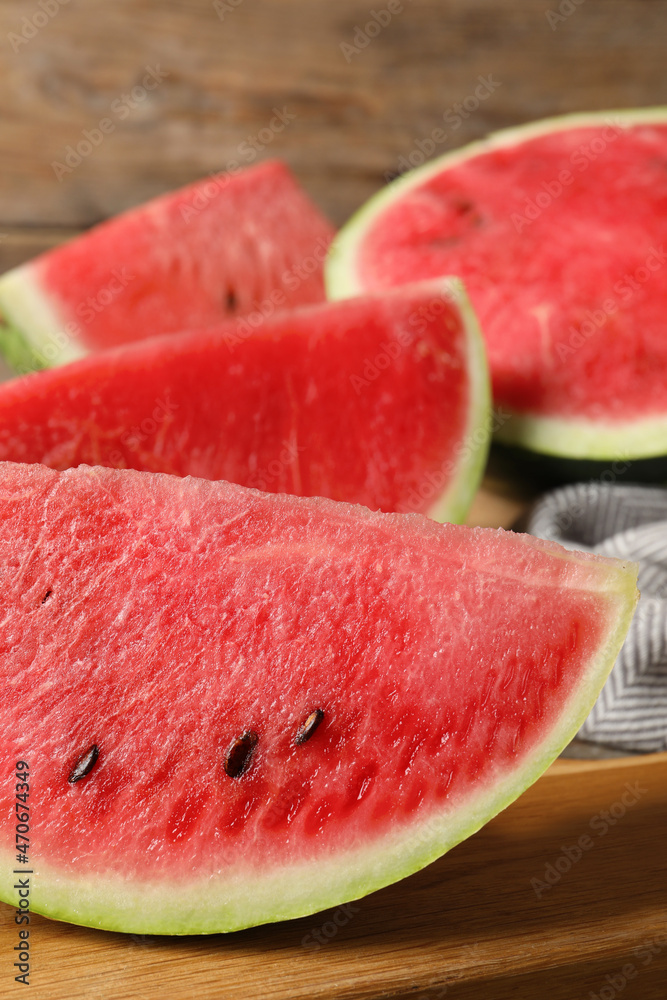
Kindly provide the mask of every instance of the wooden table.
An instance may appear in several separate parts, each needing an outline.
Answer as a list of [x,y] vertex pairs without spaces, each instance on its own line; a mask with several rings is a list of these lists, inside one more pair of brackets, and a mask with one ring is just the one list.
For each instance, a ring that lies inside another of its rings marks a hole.
[[[366,45],[373,13],[388,9],[388,0],[213,0],[49,0],[43,5],[7,0],[0,7],[3,58],[0,67],[0,271],[21,262],[117,211],[231,163],[249,138],[257,143],[277,107],[293,118],[257,154],[283,156],[321,207],[339,225],[404,162],[446,151],[496,128],[562,112],[667,103],[664,51],[667,0],[406,0]],[[139,939],[34,919],[31,1000],[127,1000],[259,997],[268,1000],[369,1000],[377,998],[424,1000],[542,1000],[664,1000],[667,996],[667,755],[599,761],[560,761],[518,801],[470,840],[419,874],[360,901],[338,929],[332,912],[223,938]],[[523,511],[533,488],[489,476],[471,511],[470,523],[510,526]],[[22,995],[10,969],[16,932],[11,908],[0,904],[0,999]],[[68,151],[110,114],[114,129],[69,171],[58,170]],[[602,817],[621,802],[629,786],[643,790],[612,827]],[[482,82],[490,92],[465,116],[458,107]],[[584,835],[593,843],[568,869],[568,850]],[[539,889],[550,871],[554,885]],[[158,85],[144,87],[149,73]]]

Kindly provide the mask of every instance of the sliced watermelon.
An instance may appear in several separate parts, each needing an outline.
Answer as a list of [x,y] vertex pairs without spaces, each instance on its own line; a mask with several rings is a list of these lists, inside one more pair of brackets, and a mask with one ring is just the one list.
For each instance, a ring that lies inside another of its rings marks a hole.
[[478,485],[488,451],[490,398],[482,338],[460,284],[439,279],[352,301],[307,307],[268,321],[248,338],[236,323],[203,332],[157,338],[94,355],[65,367],[35,374],[0,386],[0,460],[40,462],[61,470],[83,463],[226,480],[262,489],[362,503],[374,509],[425,512],[439,520],[463,520]]
[[286,166],[278,161],[269,161],[237,173],[218,174],[153,200],[104,223],[85,234],[0,277],[0,312],[5,322],[0,328],[0,347],[20,372],[62,364],[92,352],[160,334],[212,325],[230,317],[247,316],[260,321],[278,310],[324,300],[322,264],[334,231],[298,185]]
[[[416,871],[471,834],[533,782],[577,730],[589,711],[620,648],[636,603],[635,567],[511,533],[438,524],[418,515],[384,515],[351,505],[251,491],[231,484],[89,467],[64,472],[3,462],[0,466],[0,638],[3,697],[0,712],[0,897],[18,906],[17,871],[28,869],[30,910],[75,923],[139,933],[207,933],[297,916],[351,900]],[[21,848],[15,835],[24,804],[30,807]]]
[[667,169],[667,109],[642,110],[567,116],[500,132],[488,139],[442,157],[402,177],[375,196],[341,232],[328,265],[328,287],[333,298],[386,288],[398,283],[444,273],[462,276],[485,334],[495,401],[499,410],[498,439],[546,454],[593,459],[648,457],[667,454]]

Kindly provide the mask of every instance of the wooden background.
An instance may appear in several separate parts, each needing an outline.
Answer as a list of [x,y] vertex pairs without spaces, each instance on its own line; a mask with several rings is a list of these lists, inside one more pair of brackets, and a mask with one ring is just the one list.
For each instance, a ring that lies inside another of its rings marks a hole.
[[[2,0],[0,7],[0,163],[0,271],[77,230],[160,192],[221,168],[239,156],[239,145],[268,126],[275,106],[296,116],[258,155],[280,155],[289,162],[310,193],[338,225],[408,156],[438,127],[449,133],[436,152],[443,152],[496,128],[566,111],[667,103],[665,60],[667,4],[664,0],[404,0],[403,9],[365,48],[345,59],[340,43],[353,44],[356,26],[364,27],[372,10],[385,11],[388,0],[219,0],[219,13],[209,0],[43,0],[52,18],[34,0]],[[72,173],[58,181],[52,165],[105,117],[111,117],[115,128]],[[457,129],[445,126],[443,115],[473,93],[481,76],[500,84]],[[166,76],[162,82],[122,118],[111,107],[140,84],[148,66]],[[551,27],[546,12],[572,9]]]
[[[262,143],[276,108],[293,117],[257,156],[283,156],[330,219],[340,225],[407,157],[417,157],[435,128],[447,133],[432,152],[442,153],[497,128],[568,111],[667,104],[667,0],[407,0],[376,37],[356,53],[342,50],[389,0],[217,0],[153,0],[1,0],[0,10],[0,271],[129,206],[249,156],[248,139]],[[322,954],[305,955],[299,937],[317,918],[220,941],[146,942],[144,947],[125,937],[37,922],[33,997],[273,997],[372,998],[379,997],[585,1000],[610,994],[607,979],[659,932],[665,933],[666,893],[664,763],[627,762],[618,765],[649,778],[652,796],[599,852],[539,905],[526,889],[526,878],[560,853],[560,838],[585,828],[591,815],[620,794],[626,771],[556,771],[479,837],[413,880],[372,897],[361,918]],[[511,524],[531,490],[488,479],[470,517],[478,522]],[[667,947],[617,993],[624,1000],[666,1000]],[[59,181],[54,166],[106,117],[114,129]],[[8,967],[14,932],[10,908],[1,906],[0,998],[19,996]],[[456,106],[475,93],[481,77],[492,82],[493,92],[454,129]],[[141,87],[149,70],[163,81],[148,93]],[[565,809],[571,825],[547,825]]]

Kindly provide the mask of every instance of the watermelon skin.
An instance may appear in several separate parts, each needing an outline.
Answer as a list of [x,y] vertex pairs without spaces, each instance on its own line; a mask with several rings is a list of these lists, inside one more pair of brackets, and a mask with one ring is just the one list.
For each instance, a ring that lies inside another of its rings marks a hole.
[[440,520],[463,521],[479,483],[487,456],[490,424],[490,393],[482,337],[459,281],[435,280],[356,300],[312,306],[269,320],[248,338],[236,323],[179,336],[171,335],[92,355],[71,365],[39,373],[0,386],[0,460],[44,464],[59,470],[84,464],[229,480],[250,487],[308,496],[319,495],[389,511],[420,511]]
[[374,196],[339,233],[325,269],[329,296],[337,298],[445,272],[463,278],[485,335],[498,418],[497,440],[547,455],[596,460],[648,458],[667,454],[667,418],[664,387],[667,375],[666,298],[662,277],[667,237],[667,109],[646,109],[563,116],[504,131],[441,157],[401,177]]
[[210,326],[232,317],[273,315],[277,311],[324,300],[322,264],[334,232],[282,162],[268,161],[242,171],[209,177],[141,205],[99,225],[79,237],[0,277],[0,309],[5,323],[0,329],[0,348],[20,372],[64,364],[92,352],[139,340],[154,335]]
[[[440,525],[418,515],[383,515],[358,506],[251,491],[226,483],[86,467],[59,473],[46,467],[0,464],[0,639],[3,692],[0,749],[1,898],[16,906],[14,775],[17,760],[29,764],[31,910],[71,922],[134,933],[211,933],[302,915],[358,897],[416,871],[471,834],[533,782],[578,729],[597,696],[625,636],[636,600],[636,567],[507,532]],[[231,743],[250,728],[260,737],[250,768],[230,779],[222,766]],[[96,766],[74,785],[67,776],[93,741],[100,748]],[[298,745],[294,736],[317,707],[325,717],[309,741]]]

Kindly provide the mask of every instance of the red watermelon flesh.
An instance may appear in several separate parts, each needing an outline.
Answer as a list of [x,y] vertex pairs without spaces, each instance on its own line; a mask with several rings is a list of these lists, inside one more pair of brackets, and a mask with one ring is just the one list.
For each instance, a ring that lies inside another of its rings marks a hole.
[[[483,824],[534,780],[577,730],[601,687],[625,635],[636,599],[634,567],[507,532],[439,525],[418,515],[386,515],[326,500],[276,496],[223,483],[86,467],[65,472],[9,463],[0,465],[0,640],[3,695],[0,723],[2,898],[15,905],[15,764],[24,760],[29,770],[31,909],[64,920],[121,930],[154,933],[212,932],[295,916],[365,894],[422,867]],[[75,769],[94,744],[99,757],[83,777]],[[244,769],[229,766],[245,739]]]
[[495,402],[503,414],[515,414],[498,435],[556,453],[605,458],[626,447],[629,454],[664,454],[666,436],[667,316],[667,111],[572,116],[505,131],[426,165],[380,192],[343,231],[330,271],[330,290],[335,295],[374,290],[443,273],[459,275],[465,283],[485,334]]
[[215,175],[150,201],[100,225],[0,278],[0,308],[15,338],[23,341],[37,368],[58,364],[79,355],[160,334],[213,325],[230,317],[267,314],[324,299],[322,264],[334,231],[280,161],[269,161],[239,172]]
[[163,337],[93,355],[72,364],[0,385],[0,461],[41,462],[59,470],[85,463],[230,481],[274,492],[326,496],[386,510],[426,510],[439,519],[462,520],[479,482],[488,448],[489,390],[481,336],[459,285],[438,280],[356,300],[308,307],[268,321],[248,338],[236,323],[184,335]]

